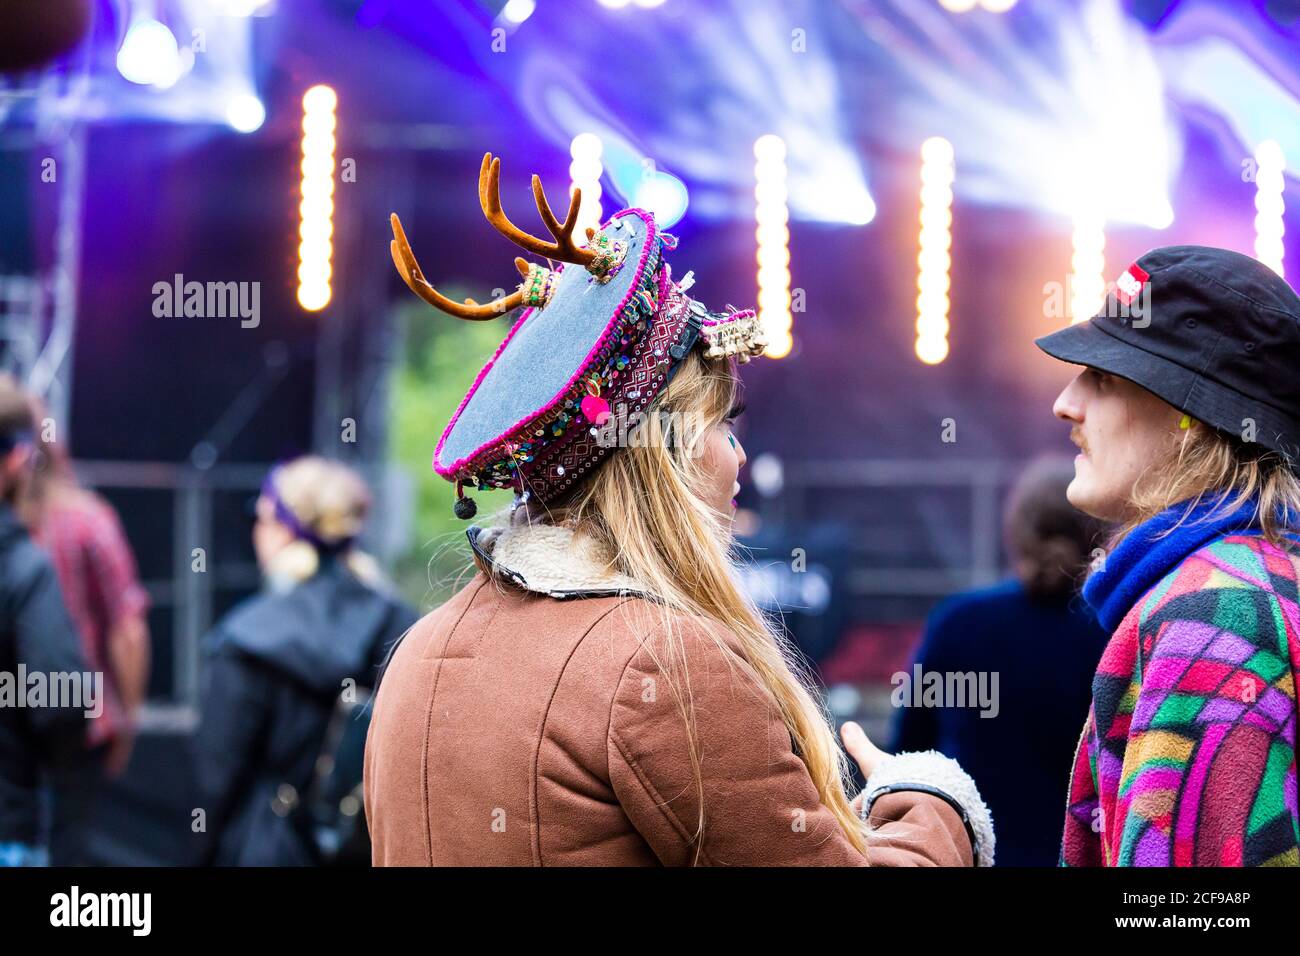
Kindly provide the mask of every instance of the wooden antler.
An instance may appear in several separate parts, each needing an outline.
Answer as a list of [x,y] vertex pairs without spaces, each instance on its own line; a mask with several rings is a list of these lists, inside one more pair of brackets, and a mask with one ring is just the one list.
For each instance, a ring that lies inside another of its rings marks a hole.
[[[597,256],[596,250],[578,247],[574,244],[572,234],[576,224],[581,201],[581,189],[574,189],[564,223],[557,221],[546,198],[539,176],[532,176],[532,187],[538,210],[555,242],[547,242],[524,232],[510,222],[503,211],[499,196],[500,160],[485,152],[480,171],[479,186],[480,200],[485,216],[496,229],[516,244],[529,251],[547,258],[587,267]],[[590,240],[595,230],[590,228],[586,232]]]
[[[523,302],[523,292],[522,288],[508,295],[481,305],[468,297],[463,304],[454,302],[441,294],[425,279],[404,232],[398,217],[395,213],[390,216],[394,237],[390,244],[390,250],[395,266],[409,288],[428,303],[443,311],[466,320],[479,321],[496,318],[520,306]],[[515,264],[522,277],[528,275],[530,265],[521,257],[516,257]]]

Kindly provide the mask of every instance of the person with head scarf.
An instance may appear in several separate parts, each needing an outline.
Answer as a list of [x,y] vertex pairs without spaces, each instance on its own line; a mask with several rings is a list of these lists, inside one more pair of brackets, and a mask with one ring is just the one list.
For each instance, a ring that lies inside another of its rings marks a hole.
[[365,483],[349,467],[317,457],[303,457],[276,468],[267,478],[256,501],[252,543],[264,578],[264,590],[227,613],[206,638],[202,670],[201,720],[193,741],[198,794],[196,829],[201,861],[218,865],[311,865],[321,862],[321,851],[308,801],[323,756],[332,761],[327,739],[339,699],[355,702],[363,691],[374,686],[386,651],[416,618],[413,611],[390,593],[373,560],[356,546],[371,502]]

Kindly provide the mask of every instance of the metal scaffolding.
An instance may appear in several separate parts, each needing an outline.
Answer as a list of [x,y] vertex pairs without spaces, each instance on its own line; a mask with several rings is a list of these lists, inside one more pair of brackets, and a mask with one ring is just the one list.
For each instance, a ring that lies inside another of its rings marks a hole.
[[[0,273],[0,367],[25,383],[28,388],[43,397],[63,436],[70,434],[69,412],[81,242],[82,207],[84,198],[85,128],[81,107],[89,84],[85,52],[59,69],[16,79],[0,79],[0,150],[18,152],[17,178],[36,176],[44,191],[23,180],[5,191],[12,195],[31,195],[34,204],[29,271]],[[40,212],[52,212],[53,227],[46,227]],[[52,197],[50,211],[40,206],[44,196]]]

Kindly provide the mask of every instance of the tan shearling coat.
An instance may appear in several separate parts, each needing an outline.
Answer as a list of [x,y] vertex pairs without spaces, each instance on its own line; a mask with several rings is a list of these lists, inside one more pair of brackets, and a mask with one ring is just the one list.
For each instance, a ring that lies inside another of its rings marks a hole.
[[636,582],[608,573],[603,562],[566,529],[535,526],[470,534],[476,550],[493,566],[493,576],[478,575],[445,604],[422,619],[396,649],[379,688],[365,756],[365,803],[376,865],[886,865],[970,866],[974,861],[971,830],[962,815],[981,810],[948,797],[888,786],[871,806],[872,837],[866,858],[853,847],[819,796],[770,697],[726,660],[701,625],[681,620],[705,799],[703,841],[696,839],[701,807],[679,697],[653,652],[659,619]]

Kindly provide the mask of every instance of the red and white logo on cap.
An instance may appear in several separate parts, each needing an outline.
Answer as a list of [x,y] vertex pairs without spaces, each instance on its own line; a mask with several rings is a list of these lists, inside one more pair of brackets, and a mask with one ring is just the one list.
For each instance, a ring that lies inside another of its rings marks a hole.
[[1130,305],[1140,293],[1144,285],[1150,277],[1148,273],[1134,262],[1117,278],[1115,294],[1118,300],[1125,305]]

